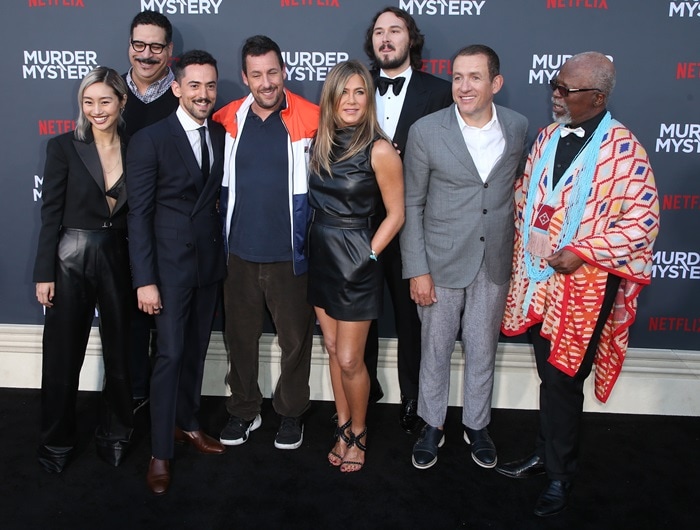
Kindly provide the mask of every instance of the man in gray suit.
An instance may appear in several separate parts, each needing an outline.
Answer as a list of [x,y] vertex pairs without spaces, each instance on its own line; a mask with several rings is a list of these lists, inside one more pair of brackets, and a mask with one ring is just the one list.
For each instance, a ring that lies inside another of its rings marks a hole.
[[463,411],[464,440],[471,445],[472,458],[480,467],[491,468],[497,464],[496,450],[487,430],[490,418],[496,350],[511,268],[513,241],[513,188],[524,162],[527,121],[522,115],[493,103],[493,98],[503,85],[498,55],[485,45],[472,45],[459,50],[453,61],[452,93],[454,105],[424,117],[413,125],[409,133],[405,159],[406,221],[400,239],[404,278],[410,278],[411,299],[417,304],[421,321],[422,347],[419,383],[418,413],[426,423],[413,450],[413,465],[422,470],[436,463],[438,449],[444,442],[443,428],[448,402],[451,357],[460,325],[465,356]]

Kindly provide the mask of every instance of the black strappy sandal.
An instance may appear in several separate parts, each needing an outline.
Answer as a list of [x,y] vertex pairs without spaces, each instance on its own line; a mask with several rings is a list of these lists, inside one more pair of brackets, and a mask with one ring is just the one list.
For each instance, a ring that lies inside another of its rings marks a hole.
[[329,452],[329,456],[333,456],[339,460],[338,464],[332,463],[329,458],[329,463],[334,466],[338,467],[343,464],[343,457],[335,452],[333,449],[337,443],[339,439],[342,439],[346,444],[349,448],[351,443],[351,438],[354,436],[351,430],[350,432],[350,436],[346,433],[347,429],[351,427],[352,419],[350,419],[344,424],[340,426],[336,426],[334,437],[334,443],[333,448]]
[[[348,449],[354,446],[364,453],[367,450],[366,445],[361,442],[360,443],[360,439],[366,437],[367,433],[367,428],[365,428],[359,435],[355,435],[351,430],[348,437],[350,441],[346,441]],[[341,468],[345,465],[353,465],[360,466],[356,469],[351,471],[343,471],[346,472],[351,472],[360,471],[364,465],[364,462],[354,461],[347,461],[343,460],[341,464]]]

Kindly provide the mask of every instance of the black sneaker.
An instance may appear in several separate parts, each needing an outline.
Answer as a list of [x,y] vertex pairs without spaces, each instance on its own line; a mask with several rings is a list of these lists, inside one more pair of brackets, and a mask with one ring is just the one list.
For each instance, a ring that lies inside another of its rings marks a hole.
[[220,437],[220,441],[223,445],[232,446],[243,444],[248,439],[250,432],[255,430],[260,427],[262,422],[260,414],[258,414],[253,420],[247,421],[235,416],[230,416],[227,424],[221,432]]
[[289,450],[298,448],[301,446],[303,439],[303,425],[300,417],[289,417],[283,416],[281,420],[280,426],[275,438],[274,444],[276,448]]

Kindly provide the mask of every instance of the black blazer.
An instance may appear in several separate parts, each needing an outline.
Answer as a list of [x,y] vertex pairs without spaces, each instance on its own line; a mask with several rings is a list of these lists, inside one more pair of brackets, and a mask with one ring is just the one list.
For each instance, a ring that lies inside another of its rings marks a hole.
[[208,119],[208,125],[213,151],[213,160],[209,178],[203,183],[202,174],[186,134],[174,112],[166,118],[137,132],[133,137],[127,152],[127,169],[129,247],[134,287],[156,284],[183,287],[199,287],[209,285],[224,278],[225,268],[221,223],[216,207],[223,175],[224,128],[219,124]]
[[[403,159],[409,129],[413,123],[422,117],[447,107],[453,103],[451,83],[447,81],[427,73],[414,69],[409,83],[406,89],[406,94],[394,136],[392,140],[397,146]],[[379,75],[379,70],[372,72],[375,85]]]
[[[110,226],[116,228],[127,229],[127,199],[126,188],[122,186],[114,209],[111,214],[105,193],[104,176],[92,133],[88,130],[86,141],[76,140],[72,131],[50,139],[47,145],[47,151],[42,189],[41,227],[33,276],[33,282],[48,282],[55,281],[55,272],[59,234],[62,227],[84,229],[98,229]],[[125,160],[127,136],[120,130],[122,159]]]

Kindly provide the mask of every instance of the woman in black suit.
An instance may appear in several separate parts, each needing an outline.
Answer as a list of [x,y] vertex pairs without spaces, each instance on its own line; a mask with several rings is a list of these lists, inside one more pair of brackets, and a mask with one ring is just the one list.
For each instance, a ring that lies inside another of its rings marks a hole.
[[133,301],[127,245],[126,222],[127,209],[124,170],[126,139],[120,129],[128,88],[119,74],[110,68],[97,67],[84,77],[78,91],[79,114],[75,130],[50,139],[48,143],[42,193],[41,226],[34,272],[37,299],[46,308],[43,341],[41,441],[38,449],[39,461],[48,472],[61,473],[75,445],[77,436],[75,412],[79,378],[96,306],[98,310],[105,373],[99,424],[96,431],[97,454],[115,467],[121,462],[133,429],[130,382],[127,370],[129,313]]

